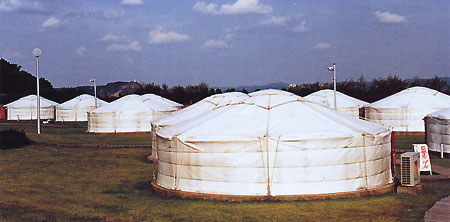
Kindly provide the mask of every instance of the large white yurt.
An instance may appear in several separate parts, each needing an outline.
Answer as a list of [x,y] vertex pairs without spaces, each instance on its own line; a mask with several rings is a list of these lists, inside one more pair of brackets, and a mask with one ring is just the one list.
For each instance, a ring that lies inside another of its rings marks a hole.
[[[88,112],[92,110],[96,109],[95,104],[95,97],[87,94],[83,94],[56,106],[56,121],[87,121]],[[97,108],[105,105],[109,103],[104,101],[97,98]]]
[[169,139],[170,143],[158,147],[158,169],[157,180],[152,184],[157,189],[163,189],[167,192],[179,192],[212,195],[238,195],[264,197],[295,195],[326,194],[359,191],[387,186],[393,182],[391,174],[391,158],[390,129],[376,124],[361,120],[328,108],[322,105],[305,100],[300,97],[276,90],[264,90],[252,94],[240,103],[231,104],[207,113],[201,117],[157,130],[157,137]]
[[[28,95],[8,104],[4,105],[7,107],[7,120],[37,120],[37,95]],[[52,101],[44,98],[40,96],[40,119],[47,120],[54,119],[55,107],[58,103]]]
[[428,114],[450,107],[450,96],[429,88],[421,87],[412,87],[375,102],[366,106],[365,111],[366,118],[373,122],[392,127],[394,131],[409,132],[424,132],[425,130],[423,118]]
[[153,103],[149,100],[144,101],[142,97],[138,95],[127,95],[111,103],[96,109],[89,112],[88,117],[88,132],[97,133],[118,133],[141,132],[151,132],[151,122],[156,120],[161,117],[163,113],[167,114],[172,111],[176,110],[176,108],[161,105],[158,103]]
[[441,152],[441,144],[443,147],[443,153],[450,153],[450,107],[430,114],[424,118],[425,124],[426,141],[428,146],[431,151]]
[[[358,99],[352,97],[340,92],[336,92],[336,109],[342,112],[347,113],[355,117],[359,117],[359,109],[369,104],[368,103]],[[334,108],[334,91],[329,89],[325,89],[313,93],[303,98],[307,100],[323,104],[330,108]]]
[[179,110],[152,123],[153,140],[152,141],[152,157],[155,161],[157,157],[157,150],[158,144],[155,131],[156,132],[159,128],[175,125],[191,119],[197,118],[214,109],[225,105],[242,101],[244,99],[248,98],[248,95],[240,92],[230,92],[226,93],[218,94],[210,96],[190,106],[183,109]]

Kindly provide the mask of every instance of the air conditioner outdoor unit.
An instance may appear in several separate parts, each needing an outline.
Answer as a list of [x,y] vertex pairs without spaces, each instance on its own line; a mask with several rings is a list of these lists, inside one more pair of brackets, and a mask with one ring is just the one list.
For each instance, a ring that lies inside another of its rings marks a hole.
[[401,154],[401,185],[404,186],[414,186],[420,182],[420,154],[416,152],[408,152]]

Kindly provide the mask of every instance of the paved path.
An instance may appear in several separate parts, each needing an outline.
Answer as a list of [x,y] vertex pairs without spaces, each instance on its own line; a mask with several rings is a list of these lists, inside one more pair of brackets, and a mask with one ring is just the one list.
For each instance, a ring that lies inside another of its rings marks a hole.
[[[439,201],[431,208],[425,213],[424,221],[427,222],[449,222],[450,220],[450,196],[444,198]],[[437,166],[432,166],[432,170],[442,175],[444,175],[450,178],[450,168],[441,167]]]

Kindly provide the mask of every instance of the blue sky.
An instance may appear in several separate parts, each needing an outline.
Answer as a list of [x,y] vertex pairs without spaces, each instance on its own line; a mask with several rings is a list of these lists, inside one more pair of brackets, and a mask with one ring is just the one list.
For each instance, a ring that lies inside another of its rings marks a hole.
[[335,61],[338,80],[355,79],[362,75],[369,80],[391,74],[406,78],[419,77],[450,76],[450,3],[446,0],[424,0],[330,1],[312,0],[308,1],[280,0],[205,0],[201,1],[151,0],[0,0],[0,57],[21,65],[25,71],[35,74],[35,60],[31,51],[38,46],[43,52],[40,61],[40,76],[45,77],[56,87],[66,87],[90,84],[89,79],[96,75],[99,84],[117,81],[129,81],[166,83],[170,86],[193,84],[205,82],[212,86],[256,85],[277,82],[300,83],[329,81],[333,74],[325,69]]

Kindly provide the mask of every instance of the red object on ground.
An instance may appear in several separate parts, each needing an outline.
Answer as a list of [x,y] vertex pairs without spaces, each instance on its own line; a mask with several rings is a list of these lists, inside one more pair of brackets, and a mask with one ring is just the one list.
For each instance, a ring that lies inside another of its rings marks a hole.
[[2,107],[0,107],[0,119],[6,119],[6,114],[5,116],[6,112],[5,114],[5,109],[2,105]]

